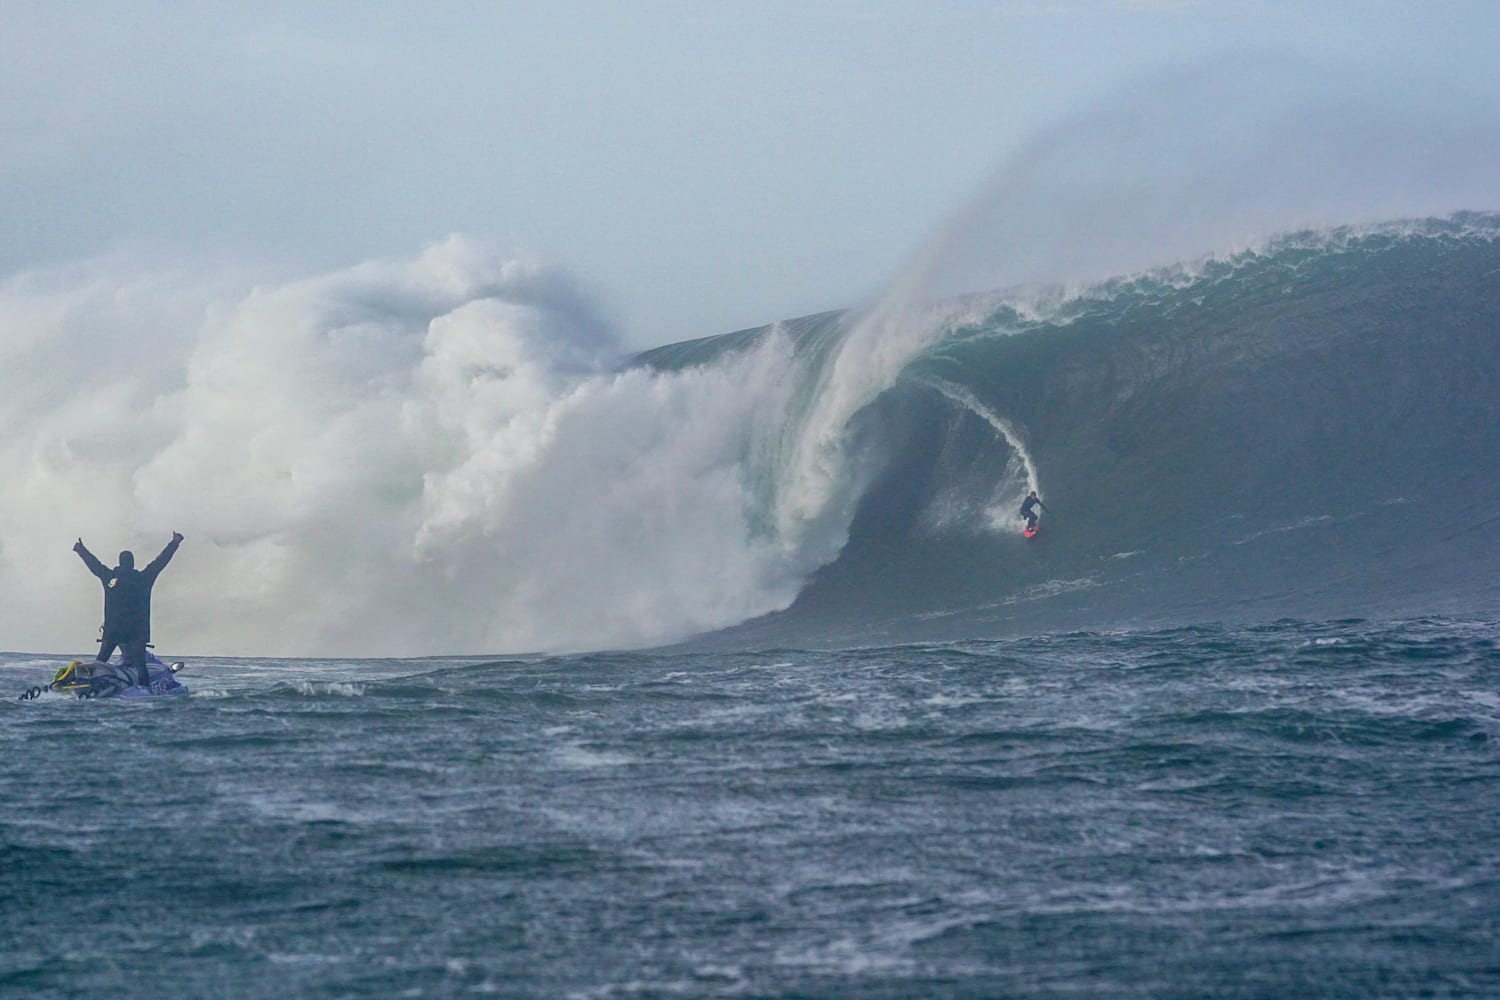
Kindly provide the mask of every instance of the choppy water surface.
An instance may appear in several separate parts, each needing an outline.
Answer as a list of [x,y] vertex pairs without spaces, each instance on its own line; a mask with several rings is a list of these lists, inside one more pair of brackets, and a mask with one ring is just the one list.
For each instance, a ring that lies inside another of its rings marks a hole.
[[[811,652],[615,654],[527,661],[193,661],[189,701],[171,704],[7,700],[0,714],[5,796],[0,801],[0,989],[8,996],[878,996],[1479,996],[1500,994],[1500,654],[1493,622],[1297,623]],[[54,659],[7,653],[0,667],[8,698],[50,674]]]

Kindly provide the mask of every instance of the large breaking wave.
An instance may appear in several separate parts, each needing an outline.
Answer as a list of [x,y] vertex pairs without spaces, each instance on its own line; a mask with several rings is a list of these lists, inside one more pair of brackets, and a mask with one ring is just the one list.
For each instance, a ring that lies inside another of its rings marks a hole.
[[[1494,600],[1500,430],[1500,221],[1474,213],[1440,220],[1298,234],[1248,250],[1074,290],[886,304],[653,350],[620,367],[618,346],[582,296],[556,272],[490,256],[458,237],[407,263],[371,264],[303,281],[245,289],[156,272],[106,280],[88,269],[21,275],[0,287],[5,373],[0,591],[8,646],[82,648],[96,625],[96,586],[67,550],[78,534],[102,553],[129,546],[149,555],[176,529],[190,540],[160,585],[156,633],[174,649],[225,653],[355,655],[582,648],[662,643],[747,622],[724,641],[847,641],[1169,620],[1463,610]],[[1026,488],[1040,488],[1053,511],[1039,540],[1022,542],[1014,509]]]

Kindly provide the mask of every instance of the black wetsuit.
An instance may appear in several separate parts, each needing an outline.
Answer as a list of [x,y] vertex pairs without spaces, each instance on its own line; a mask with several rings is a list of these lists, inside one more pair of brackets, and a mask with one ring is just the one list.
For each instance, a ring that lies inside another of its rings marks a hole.
[[1045,505],[1036,497],[1032,496],[1028,496],[1023,502],[1020,509],[1020,515],[1027,520],[1027,528],[1029,529],[1035,526],[1038,516],[1033,508],[1038,507],[1045,511]]
[[118,645],[126,662],[134,667],[141,686],[149,686],[149,671],[146,664],[146,647],[150,640],[150,606],[151,590],[158,575],[171,559],[180,544],[180,539],[174,538],[151,563],[142,570],[135,569],[129,553],[122,553],[121,565],[112,570],[105,567],[80,541],[74,548],[93,574],[100,579],[104,587],[104,622],[97,660],[106,663]]

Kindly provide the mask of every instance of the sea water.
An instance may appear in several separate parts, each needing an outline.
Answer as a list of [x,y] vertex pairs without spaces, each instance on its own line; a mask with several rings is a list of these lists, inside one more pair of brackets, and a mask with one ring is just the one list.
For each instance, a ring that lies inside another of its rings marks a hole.
[[1347,620],[1098,632],[832,650],[675,651],[496,660],[192,660],[182,676],[193,696],[171,704],[14,698],[54,669],[54,658],[5,653],[0,663],[7,698],[0,712],[0,992],[9,997],[662,997],[1329,997],[1500,996],[1500,622],[1456,619]]

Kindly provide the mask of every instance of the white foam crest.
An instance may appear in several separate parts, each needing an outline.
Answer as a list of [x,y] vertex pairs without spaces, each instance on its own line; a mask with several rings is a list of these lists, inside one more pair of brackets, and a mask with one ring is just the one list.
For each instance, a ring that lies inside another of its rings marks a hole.
[[149,560],[175,529],[189,538],[156,587],[155,630],[159,642],[222,654],[355,656],[574,649],[659,642],[739,621],[790,603],[812,563],[805,547],[765,532],[756,504],[750,456],[784,424],[793,358],[789,341],[778,336],[712,365],[675,372],[612,369],[617,343],[565,275],[522,261],[500,259],[456,236],[411,261],[370,263],[298,281],[247,288],[223,280],[120,271],[115,264],[18,276],[0,285],[0,356],[5,357],[0,515],[9,527],[0,550],[0,604],[7,608],[3,637],[12,648],[84,648],[98,624],[99,587],[68,550],[80,534],[106,562],[125,546]]
[[911,298],[914,274],[896,282],[877,306],[854,319],[841,338],[831,359],[819,369],[805,416],[788,424],[789,439],[780,458],[775,523],[779,537],[825,560],[832,558],[845,542],[854,507],[874,468],[862,466],[851,452],[850,423],[857,413],[890,388],[913,360],[945,335],[957,317],[968,313],[963,303],[921,304]]
[[285,682],[297,694],[304,697],[338,696],[343,697],[362,697],[365,693],[365,685],[351,682],[323,682],[300,679]]
[[1002,477],[996,488],[1005,492],[993,498],[984,511],[987,526],[994,531],[1009,531],[1017,518],[1017,512],[1025,496],[1031,491],[1041,491],[1039,473],[1035,462],[1025,442],[1024,434],[1010,421],[1002,417],[980,401],[967,389],[936,377],[929,377],[923,381],[947,398],[985,420],[1006,442],[1013,452],[1019,476]]
[[577,744],[569,744],[553,750],[553,758],[564,767],[581,769],[609,768],[626,766],[635,762],[631,757],[613,752],[592,750]]

